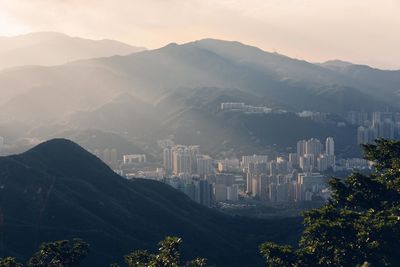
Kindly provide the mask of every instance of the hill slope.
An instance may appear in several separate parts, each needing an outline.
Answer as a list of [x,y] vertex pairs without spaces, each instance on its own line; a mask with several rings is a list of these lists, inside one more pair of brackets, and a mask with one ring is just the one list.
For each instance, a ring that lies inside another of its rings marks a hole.
[[260,263],[257,253],[257,245],[264,240],[271,240],[287,242],[296,238],[300,228],[299,220],[271,221],[260,221],[230,217],[198,205],[181,193],[164,184],[146,180],[139,180],[128,181],[115,174],[97,158],[70,141],[63,139],[55,139],[39,145],[23,154],[0,158],[0,211],[4,220],[0,228],[2,239],[1,243],[2,253],[15,255],[22,258],[27,256],[43,241],[80,237],[91,243],[91,253],[84,266],[107,266],[112,262],[121,260],[121,256],[133,249],[142,248],[153,249],[155,243],[166,235],[178,235],[184,238],[185,244],[183,249],[187,256],[200,255],[208,258],[219,266],[244,266]]
[[364,65],[358,65],[346,62],[335,60],[320,64],[324,67],[356,81],[360,84],[363,89],[363,91],[377,98],[381,98],[390,103],[394,103],[398,102],[400,94],[400,70],[388,71],[390,70],[382,70],[374,68]]

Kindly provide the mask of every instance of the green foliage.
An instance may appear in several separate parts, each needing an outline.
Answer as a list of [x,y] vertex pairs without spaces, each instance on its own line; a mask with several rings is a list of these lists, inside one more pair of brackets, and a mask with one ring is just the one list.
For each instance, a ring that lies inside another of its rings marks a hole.
[[182,265],[181,260],[180,247],[182,244],[182,239],[177,237],[173,237],[167,236],[163,241],[159,242],[159,248],[157,254],[152,254],[145,250],[136,250],[129,254],[124,257],[126,264],[130,267],[179,267],[183,266],[190,267],[207,267],[206,259],[202,258],[197,258]]
[[205,267],[207,266],[207,262],[206,259],[202,258],[196,258],[196,259],[189,261],[185,264],[185,267]]
[[268,266],[387,266],[400,266],[400,259],[397,254],[400,244],[400,142],[379,139],[376,144],[364,145],[365,158],[375,162],[376,171],[368,176],[353,172],[345,181],[333,178],[330,182],[332,193],[330,201],[321,208],[309,211],[304,214],[304,220],[305,228],[297,249],[286,246],[280,246],[273,243],[266,243],[261,246],[261,252]]
[[19,263],[15,258],[11,257],[8,257],[4,258],[0,258],[0,267],[23,267],[23,264]]
[[129,267],[143,267],[148,266],[153,259],[154,257],[154,255],[145,250],[137,250],[125,256],[124,257],[125,261],[128,266]]
[[268,242],[261,245],[260,250],[263,256],[264,254],[265,258],[268,263],[268,266],[273,267],[288,267],[293,265],[296,259],[296,255],[295,255],[292,247],[288,246],[282,246],[275,244],[271,242]]
[[80,239],[73,239],[72,243],[68,240],[54,241],[56,242],[43,243],[40,247],[39,251],[34,254],[30,259],[28,263],[29,267],[67,267],[78,266],[83,259],[88,255],[89,251],[89,245]]

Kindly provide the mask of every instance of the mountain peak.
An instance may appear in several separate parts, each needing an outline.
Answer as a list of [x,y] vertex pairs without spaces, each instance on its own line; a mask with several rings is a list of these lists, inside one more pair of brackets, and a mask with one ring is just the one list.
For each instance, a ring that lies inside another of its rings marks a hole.
[[87,170],[87,166],[96,166],[96,169],[100,172],[111,172],[108,166],[95,156],[77,144],[70,140],[61,138],[56,138],[44,142],[40,144],[20,155],[14,156],[17,159],[21,159],[26,162],[28,162],[32,165],[40,166],[44,165],[50,167],[57,168],[58,170],[62,170],[67,173],[75,173],[79,171],[83,173]]
[[57,149],[68,149],[75,148],[73,149],[79,148],[83,150],[85,150],[84,149],[74,142],[68,139],[62,138],[55,138],[43,142],[36,146],[27,152],[32,151],[36,151],[43,152],[50,149],[50,150]]

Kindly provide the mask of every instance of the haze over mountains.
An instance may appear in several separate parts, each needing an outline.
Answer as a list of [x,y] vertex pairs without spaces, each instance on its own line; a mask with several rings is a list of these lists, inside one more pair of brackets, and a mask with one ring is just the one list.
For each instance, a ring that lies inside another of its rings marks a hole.
[[28,65],[40,65],[44,66],[53,65],[58,65],[77,60],[84,59],[117,55],[125,55],[144,50],[144,48],[131,46],[117,41],[104,39],[102,40],[92,40],[81,38],[68,36],[60,33],[52,32],[38,32],[12,37],[0,37],[0,70],[13,67]]
[[[16,68],[0,72],[0,86],[3,96],[0,102],[0,126],[18,128],[19,136],[45,139],[67,130],[92,128],[115,133],[133,139],[155,140],[172,134],[178,138],[177,142],[193,142],[215,150],[228,149],[239,144],[250,150],[263,145],[277,144],[282,146],[293,145],[296,140],[309,137],[313,134],[323,139],[328,134],[343,133],[347,138],[337,139],[346,141],[338,147],[348,147],[346,142],[354,143],[355,129],[350,127],[338,128],[335,124],[350,110],[370,111],[390,109],[398,110],[400,71],[386,71],[335,61],[319,64],[315,64],[264,51],[241,43],[211,39],[205,39],[180,45],[173,43],[162,48],[125,55],[83,60],[52,67],[34,66]],[[219,110],[220,102],[242,102],[259,106],[263,105],[292,112],[308,110],[331,113],[339,116],[330,124],[318,124],[290,115],[262,115],[258,124],[248,125],[253,117],[224,113]],[[282,133],[288,131],[288,120],[294,125],[312,124],[304,130],[294,132],[282,138]],[[34,136],[35,128],[46,128],[40,135]],[[218,138],[209,138],[215,132]]]
[[0,158],[0,199],[1,235],[0,246],[3,254],[10,255],[23,259],[37,249],[40,243],[46,241],[79,237],[90,243],[90,257],[84,262],[84,266],[109,266],[110,263],[122,261],[124,255],[135,249],[141,248],[153,250],[156,243],[167,235],[177,235],[184,239],[184,254],[188,257],[201,255],[208,258],[210,262],[219,266],[252,266],[262,263],[261,257],[257,255],[258,245],[265,240],[272,240],[282,242],[294,242],[302,228],[297,218],[268,221],[230,217],[197,204],[182,193],[160,182],[138,179],[128,180],[116,174],[100,160],[71,141],[60,139],[55,139],[39,145],[23,154]]

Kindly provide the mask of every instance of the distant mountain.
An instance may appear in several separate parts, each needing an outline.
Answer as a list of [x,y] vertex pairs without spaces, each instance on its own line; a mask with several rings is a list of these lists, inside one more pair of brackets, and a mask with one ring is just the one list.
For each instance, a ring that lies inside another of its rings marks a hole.
[[351,63],[335,60],[333,61],[329,61],[322,64],[321,65],[326,68],[332,70],[358,82],[362,88],[362,90],[368,94],[377,98],[383,99],[389,103],[398,105],[400,94],[400,70],[391,71],[387,70],[382,70],[370,67],[371,66],[351,64]]
[[[144,138],[148,141],[169,135],[181,136],[179,143],[197,140],[203,143],[215,141],[210,147],[216,150],[241,142],[250,149],[261,144],[287,144],[289,140],[266,138],[273,135],[262,135],[249,138],[249,134],[260,133],[257,128],[243,129],[248,117],[238,116],[233,120],[225,120],[224,114],[218,113],[221,102],[237,101],[259,106],[267,106],[297,112],[308,110],[337,114],[344,117],[349,110],[367,111],[386,110],[399,110],[398,73],[371,69],[354,71],[360,68],[349,63],[334,61],[323,64],[315,64],[264,51],[238,42],[206,39],[180,45],[173,43],[161,48],[127,55],[76,61],[61,66],[43,67],[34,66],[17,68],[0,73],[0,85],[3,94],[0,100],[0,125],[17,125],[32,134],[32,128],[50,128],[54,125],[62,125],[65,130],[71,128],[93,128],[135,138]],[[314,123],[310,129],[331,129],[337,126]],[[346,140],[351,140],[356,133],[354,129],[349,128],[343,132],[351,133]],[[294,130],[291,140],[307,135]],[[219,138],[211,138],[212,133],[219,133]],[[266,128],[282,129],[269,124]],[[281,116],[283,125],[288,116]],[[303,119],[297,118],[299,126]],[[306,133],[314,134],[311,130]]]
[[298,219],[266,220],[255,220],[228,216],[196,204],[183,194],[169,186],[158,182],[138,179],[130,181],[118,176],[97,158],[69,140],[55,139],[39,145],[23,154],[0,158],[0,202],[1,222],[0,229],[2,254],[25,258],[33,252],[41,242],[45,241],[81,237],[91,244],[91,253],[83,266],[109,266],[109,263],[122,260],[122,256],[131,250],[140,248],[155,249],[154,244],[166,235],[178,235],[184,239],[184,255],[190,257],[195,255],[209,258],[210,263],[214,263],[220,266],[253,266],[262,262],[258,254],[258,244],[266,240],[285,242],[295,241],[302,227]]
[[117,55],[125,55],[136,52],[143,51],[145,48],[131,46],[117,41],[104,39],[102,40],[92,40],[68,36],[60,33],[52,32],[38,32],[12,37],[0,37],[0,70],[7,68],[28,65],[40,65],[45,66],[54,65],[58,65],[77,60],[84,59]]
[[[59,67],[47,68],[38,67],[17,69],[0,75],[0,83],[5,92],[4,103],[14,98],[11,105],[16,106],[25,98],[32,99],[33,93],[48,103],[43,106],[41,102],[42,110],[62,99],[67,103],[74,103],[73,109],[80,108],[78,104],[89,106],[105,104],[110,98],[110,92],[130,93],[142,100],[153,101],[169,90],[177,88],[210,87],[237,89],[254,94],[265,102],[295,110],[310,109],[317,109],[339,113],[349,109],[369,109],[385,107],[385,102],[380,98],[373,98],[364,91],[364,84],[356,79],[325,67],[267,52],[236,42],[231,42],[208,39],[180,45],[172,44],[159,49],[137,53],[126,56],[117,56],[76,62]],[[78,101],[73,97],[79,93],[85,95]],[[60,111],[64,114],[64,107],[60,106]],[[325,95],[328,90],[329,100]],[[18,78],[24,76],[24,81]]]

